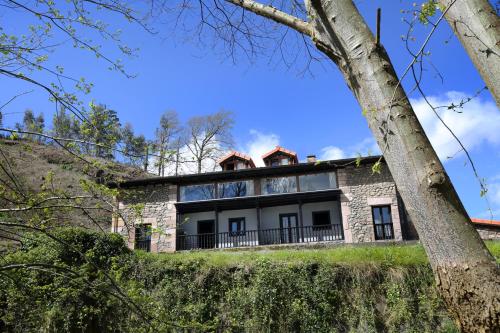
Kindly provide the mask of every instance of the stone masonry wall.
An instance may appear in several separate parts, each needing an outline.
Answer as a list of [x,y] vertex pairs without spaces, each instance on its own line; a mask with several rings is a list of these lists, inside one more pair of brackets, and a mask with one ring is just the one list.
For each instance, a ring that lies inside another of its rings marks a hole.
[[391,175],[386,165],[383,162],[380,173],[372,173],[372,165],[352,166],[348,166],[337,170],[338,186],[342,191],[341,200],[341,208],[345,234],[345,241],[354,243],[361,242],[370,242],[375,241],[374,227],[371,207],[379,205],[390,205],[394,232],[395,240],[402,240],[401,226],[396,191],[396,187]]
[[482,239],[489,240],[487,239],[496,240],[500,240],[500,227],[491,226],[475,224],[474,226]]
[[113,226],[113,231],[121,234],[126,238],[129,248],[134,249],[135,231],[134,226],[140,224],[151,224],[152,228],[151,243],[151,252],[174,252],[176,243],[176,209],[174,204],[177,197],[177,186],[165,184],[158,185],[149,185],[134,189],[128,189],[123,191],[121,196],[118,200],[118,209]]

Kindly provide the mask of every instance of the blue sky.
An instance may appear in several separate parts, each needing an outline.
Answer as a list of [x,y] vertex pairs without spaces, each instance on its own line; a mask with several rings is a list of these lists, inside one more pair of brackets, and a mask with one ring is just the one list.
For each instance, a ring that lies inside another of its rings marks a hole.
[[[298,68],[289,69],[275,61],[270,64],[267,56],[257,57],[251,61],[239,56],[235,63],[221,52],[220,48],[187,40],[180,30],[174,36],[158,24],[159,35],[152,36],[136,26],[127,25],[121,19],[111,16],[106,19],[114,26],[123,28],[126,44],[140,49],[137,57],[123,59],[127,70],[138,75],[133,79],[128,79],[119,73],[107,70],[107,64],[86,53],[72,49],[70,45],[63,46],[50,56],[49,64],[62,64],[68,73],[76,77],[83,76],[95,84],[94,92],[82,99],[87,102],[93,99],[117,111],[123,123],[130,122],[136,131],[151,137],[162,112],[174,108],[185,121],[191,116],[210,113],[223,109],[233,111],[236,119],[234,135],[238,149],[256,156],[277,144],[296,151],[301,159],[312,153],[321,158],[347,157],[359,153],[375,152],[374,142],[356,101],[337,70],[326,62],[322,65],[312,65],[310,74],[301,75]],[[486,90],[466,106],[461,114],[445,110],[442,115],[468,147],[480,174],[489,184],[488,198],[495,218],[500,218],[500,113]],[[484,85],[469,59],[444,21],[427,48],[432,52],[429,58],[443,77],[443,82],[431,68],[425,74],[424,89],[437,103],[447,103],[472,95]],[[480,197],[480,187],[462,153],[449,160],[445,157],[459,150],[418,96],[414,93],[411,100],[436,149],[441,156],[458,192],[471,216],[488,218],[486,200]],[[365,1],[356,2],[368,23],[373,29],[376,7],[382,7],[382,41],[400,75],[412,59],[405,50],[400,36],[407,31],[400,10],[411,8],[411,1]],[[5,123],[12,125],[27,107],[42,113],[50,120],[54,108],[42,91],[35,91],[16,100],[3,110]],[[0,105],[12,96],[31,89],[28,85],[2,77],[0,84]],[[0,21],[2,26],[18,31],[26,27],[27,17],[0,11]],[[428,31],[428,27],[419,27],[414,47],[418,47]],[[115,55],[113,47],[105,45],[108,54]],[[403,84],[409,90],[412,81],[408,78]]]

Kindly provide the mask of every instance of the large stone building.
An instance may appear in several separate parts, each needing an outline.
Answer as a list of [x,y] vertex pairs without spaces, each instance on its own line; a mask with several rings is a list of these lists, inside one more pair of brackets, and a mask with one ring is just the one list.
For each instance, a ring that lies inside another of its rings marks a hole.
[[[219,161],[222,171],[205,173],[133,180],[115,184],[120,190],[112,228],[126,237],[130,248],[138,248],[154,252],[172,252],[177,250],[242,247],[293,243],[338,242],[352,243],[410,239],[417,238],[416,232],[408,218],[392,177],[384,161],[379,156],[316,162],[315,156],[309,156],[307,162],[299,163],[295,153],[280,147],[276,148],[263,156],[265,167],[257,167],[250,157],[234,151]],[[374,171],[374,163],[381,166]]]

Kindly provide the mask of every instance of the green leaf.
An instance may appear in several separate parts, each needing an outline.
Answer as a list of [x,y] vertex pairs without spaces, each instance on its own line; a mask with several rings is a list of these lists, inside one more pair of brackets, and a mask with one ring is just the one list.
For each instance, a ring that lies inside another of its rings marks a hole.
[[380,174],[381,172],[381,164],[380,160],[378,161],[377,162],[373,164],[372,168],[372,172],[373,174],[377,173]]

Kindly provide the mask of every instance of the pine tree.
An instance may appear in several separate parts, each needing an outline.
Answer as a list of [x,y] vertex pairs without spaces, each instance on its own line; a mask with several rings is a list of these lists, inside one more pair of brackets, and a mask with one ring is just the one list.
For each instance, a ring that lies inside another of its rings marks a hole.
[[130,123],[126,123],[121,132],[121,138],[124,145],[124,149],[123,150],[124,154],[124,158],[132,165],[137,166],[141,166],[144,164],[146,145],[147,144],[144,135],[135,136],[133,128]]
[[99,105],[92,103],[90,103],[91,109],[88,116],[88,120],[81,123],[80,132],[83,140],[85,140],[84,148],[87,154],[90,154],[96,157],[111,159],[114,157],[114,151],[120,139],[120,122],[118,117],[116,111],[107,109],[105,105]]
[[70,116],[66,112],[65,108],[61,107],[59,111],[54,114],[52,122],[53,129],[52,130],[54,136],[62,138],[73,139],[72,134],[72,120]]

